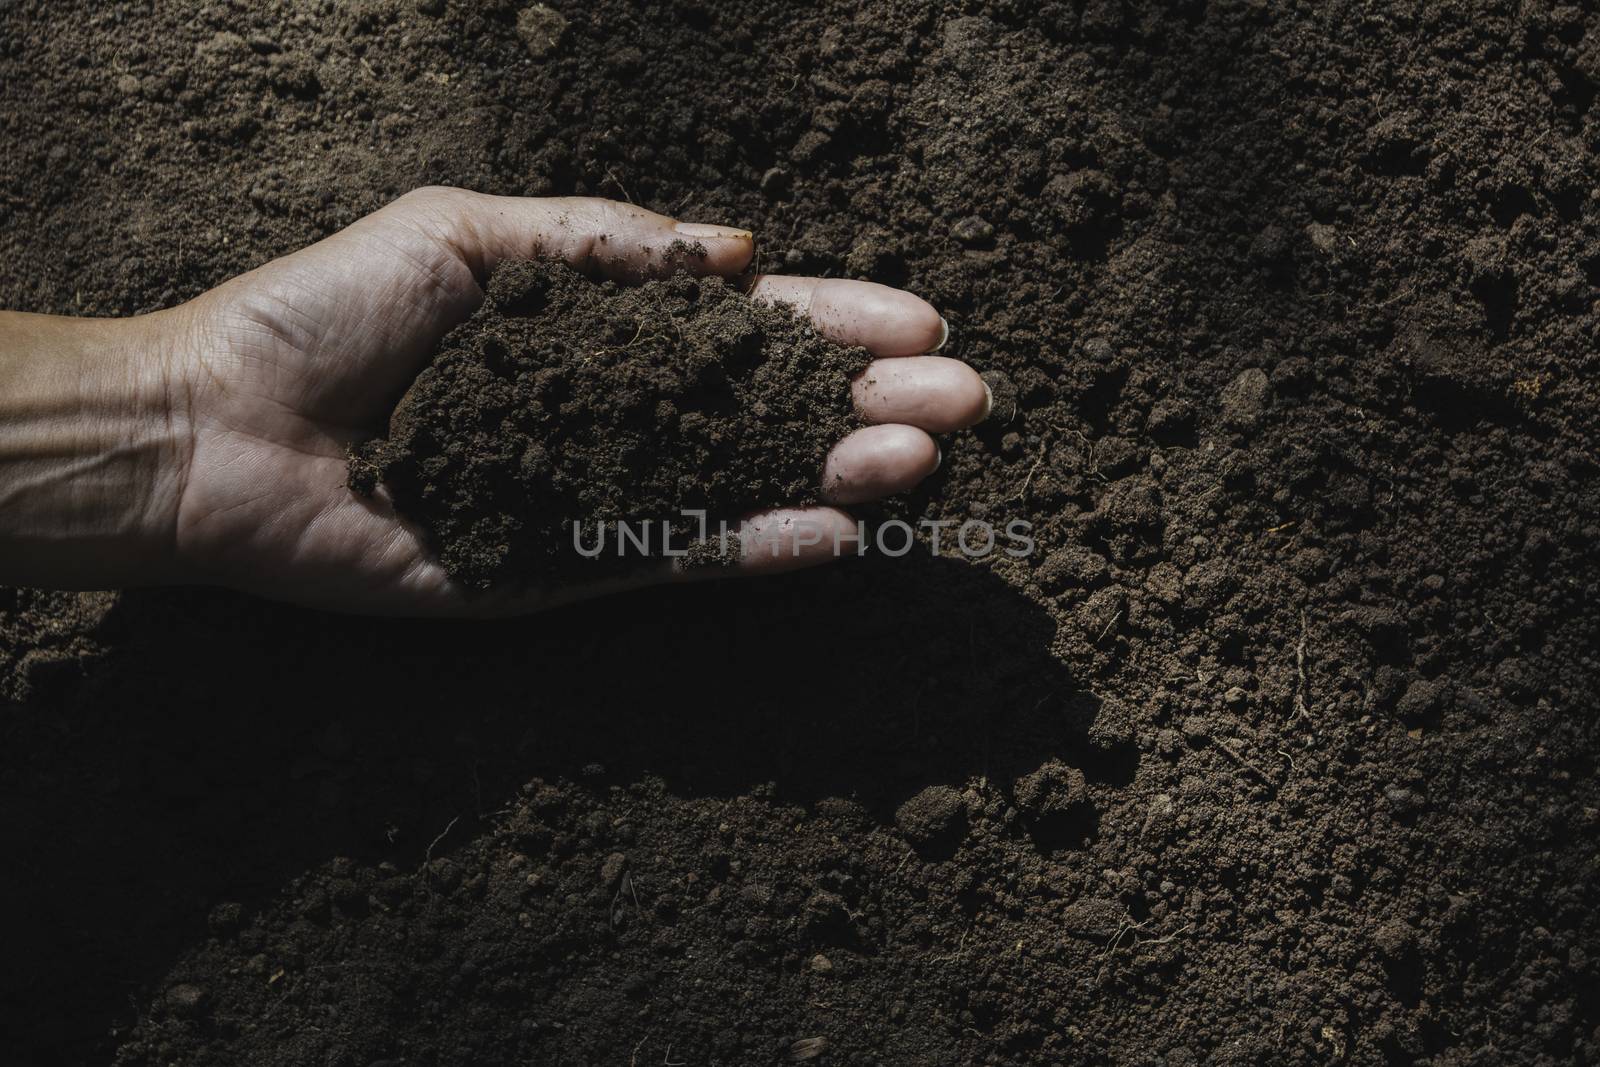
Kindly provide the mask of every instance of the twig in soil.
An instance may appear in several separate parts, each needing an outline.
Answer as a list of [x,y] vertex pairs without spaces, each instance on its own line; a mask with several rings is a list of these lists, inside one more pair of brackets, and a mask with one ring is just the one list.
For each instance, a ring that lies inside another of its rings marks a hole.
[[1039,454],[1018,492],[1013,499],[1019,500],[1023,499],[1032,480],[1037,470],[1044,460],[1047,446],[1041,443]]
[[1218,738],[1211,738],[1220,749],[1243,767],[1253,772],[1266,784],[1276,786],[1274,779],[1258,766],[1249,760],[1224,741]]
[[1143,928],[1149,921],[1134,923],[1126,919],[1118,928],[1102,954],[1102,958],[1111,954],[1118,946],[1124,936]]
[[1118,622],[1122,618],[1123,612],[1120,608],[1102,630],[1094,643],[1097,646]]
[[460,816],[453,817],[444,829],[429,845],[425,854],[425,864],[430,862],[433,857],[433,851],[448,835],[459,821]]
[[964,952],[965,943],[970,932],[970,925],[963,932],[955,952],[946,955],[930,958],[929,963],[941,963],[950,961],[959,958]]
[[613,172],[611,168],[607,167],[606,170],[607,175],[623,194],[628,203],[633,204],[635,202],[627,189],[620,180]]
[[1308,714],[1306,695],[1308,688],[1308,679],[1305,663],[1306,637],[1307,633],[1306,611],[1302,609],[1300,615],[1301,631],[1296,650],[1296,662],[1298,681],[1294,701],[1297,719]]
[[1146,945],[1159,945],[1169,943],[1181,935],[1188,932],[1193,929],[1193,924],[1187,924],[1172,933],[1163,937],[1144,940],[1136,942],[1135,947]]
[[1095,457],[1096,446],[1085,434],[1078,430],[1071,430],[1085,448],[1085,460],[1088,475],[1104,483],[1109,481],[1098,469],[1098,463]]
[[1383,308],[1397,301],[1412,296],[1417,290],[1417,286],[1413,285],[1408,288],[1398,293],[1392,295],[1374,306],[1376,308]]
[[1120,944],[1125,935],[1131,937],[1131,948],[1135,950],[1145,945],[1159,945],[1169,943],[1178,937],[1188,932],[1193,928],[1193,924],[1189,923],[1165,936],[1157,938],[1139,938],[1139,932],[1149,925],[1149,920],[1141,922],[1124,921],[1102,953],[1102,959],[1110,955]]
[[624,913],[623,898],[625,893],[631,896],[635,909],[636,915],[642,915],[642,910],[635,885],[630,872],[624,871],[610,906],[609,915],[609,925],[614,930]]

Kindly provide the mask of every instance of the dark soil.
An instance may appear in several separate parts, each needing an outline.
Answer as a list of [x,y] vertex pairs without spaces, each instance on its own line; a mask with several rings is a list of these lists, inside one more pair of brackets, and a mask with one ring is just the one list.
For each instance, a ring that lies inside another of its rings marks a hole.
[[1577,5],[1103,0],[742,4],[376,0],[342,4],[11,1],[0,8],[0,302],[37,311],[112,315],[168,305],[343,225],[414,185],[437,180],[505,194],[601,194],[759,233],[763,269],[872,278],[918,291],[950,319],[951,348],[1001,385],[991,423],[945,441],[945,464],[909,514],[1034,522],[1030,558],[873,557],[773,581],[700,583],[495,626],[337,619],[216,591],[4,597],[0,813],[8,841],[0,888],[0,1027],[14,1063],[425,1065],[478,1063],[1593,1064],[1600,1060],[1600,801],[1596,757],[1600,219],[1600,17]]
[[[564,265],[514,262],[496,271],[480,311],[451,334],[396,407],[386,437],[364,444],[351,459],[351,487],[366,494],[385,483],[401,512],[425,528],[451,577],[476,588],[568,583],[661,564],[669,550],[704,565],[738,560],[737,517],[746,510],[816,503],[827,450],[860,424],[852,413],[850,381],[868,362],[865,351],[831,344],[785,309],[757,305],[719,280],[681,275],[631,288],[592,283]],[[637,541],[623,540],[622,523]]]

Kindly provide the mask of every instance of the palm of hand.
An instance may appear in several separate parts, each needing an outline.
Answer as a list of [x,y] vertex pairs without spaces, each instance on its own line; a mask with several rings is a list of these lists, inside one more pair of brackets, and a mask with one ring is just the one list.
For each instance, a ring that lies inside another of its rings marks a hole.
[[418,533],[397,518],[383,500],[362,498],[346,490],[346,448],[381,428],[386,414],[439,337],[475,305],[476,283],[467,265],[440,254],[419,230],[374,216],[368,223],[238,278],[202,298],[191,321],[191,461],[177,511],[178,550],[231,584],[249,584],[256,575],[269,577],[263,592],[312,603],[396,605],[445,595],[446,577],[429,559]]

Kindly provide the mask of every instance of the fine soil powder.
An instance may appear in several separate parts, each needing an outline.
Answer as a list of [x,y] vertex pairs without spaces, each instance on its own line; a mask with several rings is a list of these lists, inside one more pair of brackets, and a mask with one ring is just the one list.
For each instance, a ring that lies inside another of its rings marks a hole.
[[[400,511],[426,528],[451,576],[473,587],[533,584],[606,575],[641,566],[639,544],[660,557],[662,523],[668,523],[676,553],[703,529],[696,511],[708,516],[709,548],[689,557],[696,563],[727,563],[737,559],[738,538],[721,539],[718,524],[750,509],[815,503],[826,452],[859,423],[851,409],[850,378],[867,365],[866,353],[827,341],[786,309],[755,304],[720,279],[679,275],[635,287],[593,282],[564,266],[546,262],[515,262],[496,270],[480,311],[453,332],[395,409],[387,437],[363,444],[351,457],[351,487],[365,494],[386,483]],[[616,523],[625,523],[636,540],[623,542]]]

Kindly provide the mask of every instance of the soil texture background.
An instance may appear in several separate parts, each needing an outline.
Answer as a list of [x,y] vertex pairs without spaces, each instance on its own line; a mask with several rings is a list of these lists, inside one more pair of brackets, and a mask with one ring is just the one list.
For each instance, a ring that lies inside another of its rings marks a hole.
[[1031,557],[866,559],[767,582],[706,582],[490,627],[338,618],[203,589],[72,595],[0,590],[1,1026],[9,1062],[44,1065],[823,1064],[1593,1064],[1600,1060],[1600,788],[1596,784],[1600,210],[1600,18],[1576,4],[1197,0],[694,2],[0,0],[0,304],[44,313],[127,314],[174,304],[429,182],[506,194],[596,194],[758,232],[762,270],[868,278],[919,292],[950,320],[951,347],[1000,386],[990,422],[943,441],[945,462],[907,514],[1035,524]]

